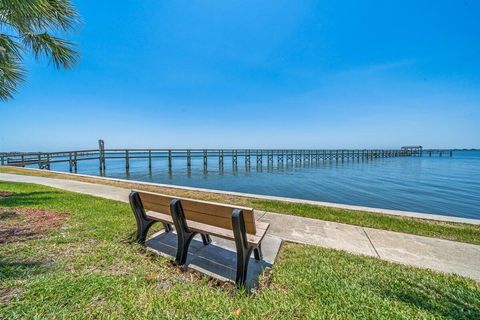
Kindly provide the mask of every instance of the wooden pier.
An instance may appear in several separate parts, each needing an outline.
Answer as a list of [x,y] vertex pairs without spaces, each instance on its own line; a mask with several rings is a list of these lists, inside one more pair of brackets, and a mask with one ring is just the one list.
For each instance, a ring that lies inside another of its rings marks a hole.
[[453,152],[449,149],[424,149],[417,147],[404,147],[400,149],[105,149],[103,141],[99,140],[99,149],[55,152],[33,152],[11,153],[0,153],[0,165],[6,165],[23,167],[32,166],[49,170],[53,164],[66,163],[70,172],[78,172],[78,164],[85,161],[98,161],[99,173],[104,174],[107,168],[107,160],[120,159],[124,161],[126,173],[130,171],[130,161],[137,159],[148,159],[148,169],[152,171],[152,159],[167,159],[166,164],[170,172],[176,160],[183,159],[189,171],[192,166],[192,160],[198,159],[206,171],[211,161],[217,161],[219,169],[223,169],[227,161],[231,162],[231,166],[235,171],[242,162],[247,170],[252,166],[261,167],[265,164],[270,167],[283,165],[316,163],[330,161],[362,161],[381,158],[429,156],[452,156]]

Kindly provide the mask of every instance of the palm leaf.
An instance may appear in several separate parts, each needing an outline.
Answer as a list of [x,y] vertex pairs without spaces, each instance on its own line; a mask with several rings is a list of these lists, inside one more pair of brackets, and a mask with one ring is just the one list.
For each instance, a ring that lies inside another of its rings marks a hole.
[[71,68],[78,60],[79,56],[76,46],[71,42],[52,34],[60,32],[70,31],[79,23],[79,17],[70,0],[0,0],[0,100],[6,100],[12,98],[18,87],[25,79],[25,70],[23,66],[24,54],[33,53],[36,59],[44,57],[48,58],[56,68]]
[[30,33],[23,35],[23,41],[24,45],[30,47],[33,51],[37,59],[43,56],[51,58],[52,61],[56,68],[70,68],[77,60],[79,56],[75,49],[74,44],[66,40],[52,36],[46,33],[37,34]]

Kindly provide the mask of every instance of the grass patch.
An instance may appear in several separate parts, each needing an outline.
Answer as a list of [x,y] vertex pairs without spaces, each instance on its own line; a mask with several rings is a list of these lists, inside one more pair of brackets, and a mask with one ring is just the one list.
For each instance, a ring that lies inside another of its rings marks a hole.
[[339,251],[298,244],[286,243],[282,248],[268,285],[259,292],[249,293],[226,286],[212,285],[208,278],[194,277],[171,266],[168,259],[150,253],[141,246],[127,242],[136,225],[128,204],[59,190],[36,185],[0,182],[0,190],[15,192],[11,197],[0,199],[0,207],[14,211],[26,207],[58,212],[69,212],[64,226],[53,230],[41,238],[0,245],[0,319],[143,319],[147,318],[210,319],[250,319],[254,318],[273,319],[403,319],[410,318],[433,319],[480,319],[480,284],[469,279],[391,263],[372,258],[352,255]]
[[267,200],[208,192],[194,191],[183,189],[144,185],[133,182],[121,182],[104,180],[93,177],[83,177],[45,171],[30,170],[22,168],[0,166],[0,173],[8,173],[68,179],[114,186],[132,189],[136,189],[204,200],[229,203],[253,207],[258,210],[277,212],[286,214],[368,227],[418,235],[476,244],[480,244],[480,225],[449,222],[444,222],[414,218],[394,216],[370,212],[349,210],[304,204]]

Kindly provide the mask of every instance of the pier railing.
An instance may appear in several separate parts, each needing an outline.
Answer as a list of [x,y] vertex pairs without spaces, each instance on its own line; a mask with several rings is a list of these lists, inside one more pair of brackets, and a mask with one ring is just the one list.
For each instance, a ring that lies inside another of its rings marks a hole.
[[243,162],[246,167],[268,165],[290,163],[310,163],[324,161],[366,160],[380,158],[430,156],[452,156],[452,150],[446,149],[425,149],[421,150],[399,149],[103,149],[103,142],[99,149],[52,152],[34,152],[0,153],[0,165],[6,165],[23,167],[28,166],[35,166],[41,169],[50,169],[52,164],[67,163],[70,172],[77,172],[79,162],[97,159],[100,173],[105,172],[107,159],[123,159],[127,173],[132,159],[148,159],[148,169],[152,170],[152,160],[157,159],[166,159],[166,164],[171,170],[175,159],[184,159],[187,167],[191,168],[193,159],[200,159],[204,169],[208,168],[209,161],[218,161],[219,168],[223,168],[226,161],[230,161],[233,168],[237,168]]

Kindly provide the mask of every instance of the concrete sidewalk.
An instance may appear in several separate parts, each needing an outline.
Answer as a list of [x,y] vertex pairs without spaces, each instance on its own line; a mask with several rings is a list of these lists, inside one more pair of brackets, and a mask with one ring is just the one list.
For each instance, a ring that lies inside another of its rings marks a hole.
[[[256,213],[257,219],[271,224],[268,234],[284,240],[343,250],[356,254],[371,256],[386,260],[465,276],[480,281],[480,246],[452,241],[355,226],[344,224],[275,213],[258,211]],[[124,202],[128,202],[129,189],[77,181],[31,176],[26,176],[0,173],[0,180],[15,182],[35,183]]]

